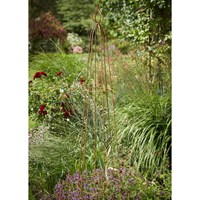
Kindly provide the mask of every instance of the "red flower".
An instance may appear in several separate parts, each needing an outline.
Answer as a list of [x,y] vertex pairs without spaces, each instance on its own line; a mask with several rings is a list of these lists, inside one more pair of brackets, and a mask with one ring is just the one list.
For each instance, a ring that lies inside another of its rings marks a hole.
[[33,78],[33,79],[38,78],[40,78],[42,75],[47,76],[47,74],[43,71],[39,72],[36,72]]
[[64,117],[67,118],[69,118],[72,114],[73,116],[73,112],[70,108],[70,110],[66,110],[64,113]]
[[69,94],[66,93],[65,96],[66,98],[70,98]]
[[61,71],[57,73],[56,76],[60,76],[62,73],[62,71]]
[[38,78],[42,77],[41,76],[41,73],[40,72],[36,72],[33,78],[33,79]]
[[64,112],[64,117],[67,118],[71,117],[70,116],[70,113],[67,111]]
[[44,109],[46,105],[45,106],[44,104],[40,106],[39,110],[39,114],[43,114],[46,115],[47,113],[47,111],[44,111]]
[[43,111],[42,114],[46,115],[47,113],[47,111]]
[[42,75],[47,76],[46,72],[42,71],[39,73]]
[[85,81],[83,78],[80,78],[79,83],[82,85]]
[[62,111],[65,118],[69,118],[72,114],[73,116],[73,112],[72,109],[67,109],[66,111],[64,102],[61,102],[61,111]]

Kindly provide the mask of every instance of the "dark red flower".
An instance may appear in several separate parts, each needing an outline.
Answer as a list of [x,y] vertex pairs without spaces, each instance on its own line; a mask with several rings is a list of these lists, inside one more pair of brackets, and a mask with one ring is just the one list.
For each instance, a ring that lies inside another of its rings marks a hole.
[[42,77],[41,76],[41,73],[40,72],[36,72],[33,78],[33,79],[38,78]]
[[56,76],[60,76],[62,73],[62,71],[61,71],[57,73]]
[[66,92],[65,97],[70,98],[69,93],[68,95]]
[[69,118],[70,116],[70,114],[68,110],[64,112],[64,116],[65,118]]
[[39,114],[43,114],[44,110],[44,109],[46,105],[44,105],[44,104],[40,106],[39,110]]
[[42,71],[41,72],[40,71],[41,75],[47,76],[46,72]]
[[47,111],[43,111],[42,114],[46,115],[47,113]]
[[83,78],[80,78],[79,83],[82,85],[85,81]]
[[39,72],[36,72],[33,78],[33,79],[38,78],[40,78],[42,75],[47,76],[47,74],[43,71]]
[[64,117],[67,118],[69,118],[73,113],[71,109],[70,110],[66,110],[64,113]]

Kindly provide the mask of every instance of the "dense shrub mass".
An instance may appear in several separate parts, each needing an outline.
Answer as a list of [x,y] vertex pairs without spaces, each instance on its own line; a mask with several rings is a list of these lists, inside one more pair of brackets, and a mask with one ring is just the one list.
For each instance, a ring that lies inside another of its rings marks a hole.
[[[55,71],[56,67],[49,69],[49,66],[43,67],[44,71],[38,70],[32,76],[32,80],[29,81],[29,113],[32,118],[33,119],[41,123],[45,123],[46,125],[51,131],[61,135],[69,131],[71,125],[76,125],[80,127],[83,103],[85,91],[84,81],[84,77],[76,74],[76,71],[80,73],[82,69],[81,68],[81,62],[79,66],[74,63],[70,63],[71,61],[70,57],[63,57],[61,53],[60,55],[54,56],[56,58],[52,61],[51,65],[57,65],[57,62],[60,57],[66,58],[65,59],[62,64],[66,65],[66,67],[62,66],[61,67],[57,66],[57,71]],[[64,123],[68,122],[69,127],[67,129]],[[34,57],[38,59],[38,56]],[[73,74],[72,69],[74,72]],[[84,72],[81,73],[84,74]]]
[[38,17],[34,19],[31,19],[29,23],[29,42],[30,40],[32,50],[36,49],[36,50],[43,44],[44,51],[45,50],[47,50],[48,43],[50,39],[54,41],[59,40],[57,41],[63,42],[66,38],[66,34],[64,29],[61,24],[59,20],[57,20],[49,11],[48,13],[42,14]]

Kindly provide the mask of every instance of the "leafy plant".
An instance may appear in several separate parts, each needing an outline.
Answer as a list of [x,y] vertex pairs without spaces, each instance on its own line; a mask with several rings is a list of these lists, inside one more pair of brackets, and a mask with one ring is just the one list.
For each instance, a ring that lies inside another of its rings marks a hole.
[[[35,61],[32,61],[32,66],[36,69],[38,69],[33,76],[33,80],[31,80],[29,88],[29,114],[37,120],[46,124],[52,132],[56,132],[58,134],[63,134],[69,131],[65,128],[76,125],[74,124],[81,126],[81,115],[83,106],[84,90],[83,83],[81,75],[85,73],[81,68],[82,63],[79,64],[72,60],[70,57],[63,54],[54,55],[55,59],[49,63],[49,55],[45,54],[41,54],[38,56],[34,57]],[[44,66],[43,71],[39,70],[41,65],[45,66],[45,65],[49,64],[45,68]],[[62,64],[56,61],[60,60],[60,56],[63,60]],[[37,63],[37,58],[40,57],[40,63]],[[77,75],[77,71],[80,74],[80,75]],[[66,127],[66,123],[68,124]],[[50,67],[53,66],[53,68]]]
[[65,31],[60,22],[49,12],[48,13],[42,14],[38,17],[35,19],[31,19],[29,23],[29,38],[31,45],[31,51],[38,50],[42,47],[43,50],[48,50],[48,45],[51,45],[53,49],[53,42],[51,42],[51,40],[55,41],[64,42],[66,35]]
[[122,54],[128,54],[130,52],[132,45],[129,41],[121,40],[123,41],[118,41],[117,46],[119,50],[120,50]]
[[67,35],[67,39],[64,44],[63,47],[64,48],[66,52],[68,52],[72,51],[72,48],[76,46],[82,46],[80,47],[84,48],[86,47],[85,43],[79,35],[75,33],[68,33]]
[[117,111],[120,115],[120,124],[124,124],[123,129],[121,126],[119,131],[119,135],[121,146],[125,146],[126,151],[130,153],[130,162],[139,168],[144,173],[148,173],[152,175],[157,171],[163,172],[166,168],[170,169],[171,147],[171,101],[169,97],[144,96],[143,94],[142,99],[129,104]]
[[120,38],[124,39],[128,39],[136,43],[144,43],[149,46],[149,42],[152,44],[164,39],[166,35],[168,35],[171,29],[171,1],[165,0],[153,1],[155,0],[149,1],[130,0],[122,1],[117,0],[113,1],[99,0],[99,4],[103,14],[105,17],[105,24],[111,36]]
[[[29,111],[31,120],[41,125],[38,130],[42,134],[30,141],[30,185],[34,194],[39,194],[40,189],[47,194],[53,193],[53,189],[56,184],[55,197],[60,200],[65,199],[134,199],[170,199],[170,174],[171,124],[170,64],[170,58],[166,56],[169,45],[162,45],[158,44],[141,46],[136,49],[129,45],[132,50],[131,55],[119,55],[108,59],[112,66],[109,70],[114,71],[113,64],[117,64],[116,73],[112,73],[113,89],[108,76],[103,76],[101,70],[104,69],[106,75],[107,60],[102,48],[103,44],[97,43],[93,46],[101,44],[99,50],[95,47],[95,56],[89,58],[90,70],[87,77],[85,55],[78,56],[74,55],[67,55],[62,52],[54,54],[40,54],[30,58]],[[129,41],[135,37],[134,41],[146,42],[150,33],[149,28],[145,23],[149,16],[138,4],[136,0],[134,5],[143,13],[135,18],[142,21],[138,27],[140,34],[129,35],[126,29],[122,34],[126,35],[125,42],[120,45],[123,52],[128,53]],[[108,115],[107,110],[111,111],[111,92],[116,93],[116,123],[114,124],[110,114]],[[122,166],[115,166],[122,160],[126,160],[131,168]],[[150,60],[151,68],[148,67],[149,51],[154,57]],[[99,90],[94,91],[94,86],[98,86]],[[165,35],[166,41],[171,38]],[[142,6],[146,6],[146,2],[142,2]],[[119,9],[119,5],[111,9]],[[150,7],[144,7],[146,12]],[[105,96],[108,104],[104,103]],[[103,117],[111,121],[102,120]],[[141,171],[143,176],[136,172]],[[94,62],[96,67],[92,68]],[[106,2],[109,4],[114,2]]]
[[171,157],[171,95],[170,62],[167,61],[167,57],[165,54],[165,63],[162,64],[162,73],[158,74],[158,63],[156,59],[153,60],[152,71],[153,78],[151,80],[148,74],[148,69],[145,64],[145,54],[141,54],[141,51],[136,51],[129,55],[121,57],[115,59],[116,67],[116,74],[117,80],[115,83],[116,103],[117,107],[116,112],[117,122],[117,134],[114,136],[117,138],[120,148],[121,156],[128,155],[129,163],[135,166],[145,174],[152,176],[159,171],[163,173],[166,169],[170,169]]
[[82,36],[87,36],[88,30],[92,29],[91,28],[92,23],[93,24],[90,16],[92,15],[95,8],[95,4],[94,6],[95,1],[93,0],[81,1],[83,0],[59,0],[57,6],[57,11],[60,16],[61,16],[63,26],[70,32],[73,32],[78,34]]
[[170,199],[170,192],[163,190],[163,186],[159,185],[155,180],[149,181],[137,173],[131,168],[120,167],[118,168],[110,168],[106,171],[99,169],[94,169],[92,172],[86,171],[82,173],[77,172],[72,175],[69,173],[67,174],[66,179],[57,184],[55,188],[55,194],[56,200],[63,200],[67,199],[72,200],[78,200],[85,199],[83,200],[110,199],[127,199],[125,200],[132,199],[149,200],[153,199],[158,200],[164,199],[166,200]]
[[80,158],[80,137],[77,137],[78,132],[76,130],[72,130],[70,134],[64,137],[60,137],[54,136],[48,132],[48,131],[45,127],[41,127],[38,131],[39,132],[34,134],[30,141],[29,148],[29,184],[32,191],[36,196],[40,196],[40,191],[45,194],[51,194],[55,185],[59,179],[64,178],[67,171],[75,172],[78,168],[78,161]]

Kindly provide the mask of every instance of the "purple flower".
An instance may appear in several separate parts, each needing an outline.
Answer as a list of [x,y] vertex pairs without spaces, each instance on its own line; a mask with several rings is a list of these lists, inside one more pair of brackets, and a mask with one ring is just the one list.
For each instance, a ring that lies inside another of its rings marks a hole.
[[74,175],[74,180],[76,181],[80,179],[80,176],[78,172],[77,171]]
[[89,199],[89,195],[87,194],[83,196],[83,200],[88,200]]
[[133,178],[129,178],[131,179],[128,179],[129,184],[135,184],[135,180]]
[[87,189],[88,189],[88,184],[86,183],[84,183],[84,188]]

